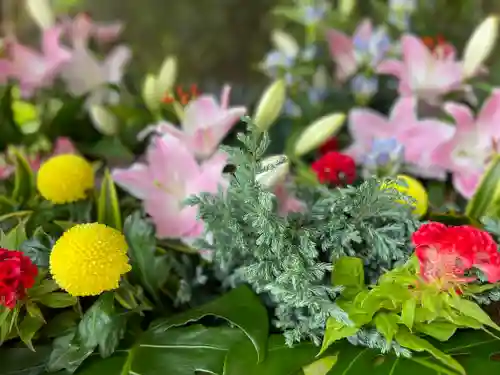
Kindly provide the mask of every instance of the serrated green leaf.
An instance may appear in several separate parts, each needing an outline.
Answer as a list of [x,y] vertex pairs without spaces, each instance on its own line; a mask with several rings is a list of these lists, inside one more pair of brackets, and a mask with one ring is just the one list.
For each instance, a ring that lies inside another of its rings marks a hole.
[[400,317],[393,313],[388,313],[383,311],[376,314],[374,318],[375,327],[386,339],[388,343],[391,343],[395,335],[398,331],[399,327]]
[[132,266],[132,273],[140,282],[146,292],[148,292],[154,300],[159,306],[163,306],[160,290],[169,274],[169,266],[164,256],[159,263],[155,260],[159,257],[156,254],[156,240],[153,225],[142,218],[140,212],[136,212],[125,219],[123,231],[127,240],[129,247],[129,255]]
[[450,339],[455,333],[458,327],[453,323],[438,321],[433,321],[435,322],[419,323],[416,324],[416,330],[427,335],[432,337],[440,341],[446,341]]
[[406,329],[400,329],[396,335],[395,340],[402,346],[414,351],[419,352],[427,352],[435,357],[435,358],[451,368],[459,372],[460,374],[465,375],[465,371],[463,367],[452,357],[436,348],[427,341],[417,336],[413,335],[410,331]]
[[401,320],[402,322],[407,328],[411,330],[413,326],[415,318],[416,304],[416,300],[414,299],[410,299],[406,301],[403,304],[401,315]]
[[118,199],[114,182],[108,169],[106,169],[101,185],[98,200],[98,206],[97,210],[98,218],[98,222],[112,227],[121,231],[122,227],[121,211],[120,210]]
[[324,353],[332,344],[338,341],[353,335],[359,330],[359,327],[353,326],[348,326],[332,317],[327,320],[327,325],[326,327],[322,345],[321,347],[320,354]]
[[215,316],[226,320],[240,329],[244,332],[253,344],[255,349],[258,354],[258,360],[262,361],[265,356],[268,333],[269,328],[267,312],[260,300],[247,286],[241,286],[207,304],[170,318],[157,321],[152,324],[151,329],[156,332],[164,332],[172,327],[186,324],[190,322],[196,321],[206,316]]

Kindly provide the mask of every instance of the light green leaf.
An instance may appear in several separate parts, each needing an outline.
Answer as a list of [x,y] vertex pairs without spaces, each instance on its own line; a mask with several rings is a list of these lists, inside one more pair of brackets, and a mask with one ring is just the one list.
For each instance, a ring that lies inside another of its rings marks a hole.
[[413,326],[415,318],[416,304],[416,300],[414,299],[410,299],[406,301],[403,304],[401,315],[401,320],[402,322],[407,328],[411,330]]
[[32,169],[25,157],[21,154],[19,150],[15,148],[12,148],[12,153],[15,166],[15,175],[14,188],[12,194],[12,199],[21,204],[28,202],[34,195],[35,191],[35,187],[34,176]]
[[364,276],[364,268],[362,260],[356,257],[349,257],[345,256],[338,259],[335,263],[332,272],[332,281],[333,285],[338,286],[343,285],[345,288],[341,295],[347,297],[353,297],[363,289],[365,285]]
[[338,359],[337,354],[332,356],[328,356],[320,359],[308,365],[303,368],[304,375],[327,375],[336,363]]
[[476,320],[482,324],[493,328],[500,331],[500,327],[492,321],[492,320],[488,315],[479,305],[474,302],[458,297],[454,298],[450,297],[448,300],[449,304],[457,310],[462,314]]
[[60,288],[56,282],[52,279],[43,279],[39,284],[28,290],[28,295],[33,298],[36,298],[44,295],[49,294],[59,289],[61,289]]
[[105,224],[121,231],[122,227],[121,214],[118,199],[114,182],[108,169],[106,169],[101,185],[98,200],[98,206],[97,211],[99,223]]
[[20,307],[16,307],[10,310],[6,309],[1,313],[0,318],[4,322],[0,326],[0,347],[3,343],[9,336],[17,324],[20,311]]
[[43,322],[45,322],[42,311],[40,309],[37,305],[37,304],[32,301],[28,300],[25,305],[27,312],[30,317],[35,318]]
[[378,331],[385,337],[388,343],[391,343],[393,339],[399,328],[400,317],[394,313],[380,312],[375,315],[374,320],[375,326]]
[[63,308],[73,306],[77,303],[78,299],[75,297],[68,294],[64,292],[55,292],[53,293],[44,294],[34,299],[36,301],[45,306],[53,308]]
[[20,223],[6,234],[0,233],[0,241],[1,247],[12,250],[16,250],[20,249],[22,243],[27,240],[27,236],[24,223]]
[[320,353],[321,354],[325,352],[333,343],[340,340],[353,335],[359,330],[359,327],[353,326],[348,326],[339,321],[332,317],[327,320],[327,324]]
[[425,340],[419,337],[414,335],[406,329],[400,329],[396,335],[395,340],[402,346],[414,351],[419,352],[427,352],[446,365],[464,375],[466,374],[464,369],[454,358],[447,354],[439,350],[433,346]]
[[258,360],[261,361],[265,358],[267,340],[269,328],[267,312],[260,300],[248,287],[243,285],[237,288],[217,299],[207,304],[170,318],[157,321],[152,324],[151,329],[156,332],[164,332],[172,327],[186,324],[210,315],[222,318],[241,329],[247,336],[253,344],[255,349],[258,354]]
[[434,338],[441,341],[446,341],[450,339],[455,333],[457,329],[456,325],[448,322],[434,321],[435,322],[423,323],[425,324],[419,323],[416,324],[416,330]]

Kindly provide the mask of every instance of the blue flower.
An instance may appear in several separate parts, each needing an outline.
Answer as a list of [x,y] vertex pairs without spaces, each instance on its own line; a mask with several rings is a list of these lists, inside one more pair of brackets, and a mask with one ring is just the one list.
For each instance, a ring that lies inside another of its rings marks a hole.
[[319,23],[324,17],[328,9],[328,5],[323,1],[318,4],[314,5],[306,6],[302,8],[302,19],[305,25],[313,25]]
[[369,153],[365,155],[363,163],[364,168],[363,172],[366,177],[373,175],[380,177],[392,176],[397,174],[401,167],[404,160],[404,146],[398,142],[395,138],[389,138],[387,139],[377,139],[373,140],[371,149]]
[[351,90],[355,97],[361,100],[361,101],[365,101],[369,99],[375,95],[378,90],[378,81],[377,77],[367,77],[361,74],[357,74],[350,82],[351,86]]

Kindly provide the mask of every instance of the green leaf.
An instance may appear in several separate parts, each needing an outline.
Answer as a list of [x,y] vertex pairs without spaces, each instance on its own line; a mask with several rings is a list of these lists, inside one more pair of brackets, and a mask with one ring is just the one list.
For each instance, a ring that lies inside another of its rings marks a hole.
[[353,335],[359,330],[359,327],[353,326],[348,326],[332,317],[327,320],[327,324],[323,341],[321,349],[320,354],[325,352],[333,343],[340,340]]
[[16,307],[12,310],[6,309],[1,313],[0,318],[3,322],[0,326],[0,347],[3,343],[9,336],[17,324],[20,311],[20,307]]
[[73,306],[77,303],[78,299],[76,297],[72,296],[67,293],[63,292],[55,292],[53,293],[44,294],[38,297],[34,298],[34,300],[39,302],[39,303],[48,307],[55,308],[63,308]]
[[50,338],[58,337],[67,335],[75,331],[75,327],[76,327],[80,319],[80,315],[76,312],[72,310],[64,311],[57,315],[47,323],[47,324],[43,329],[43,335]]
[[196,372],[202,372],[222,375],[225,357],[230,348],[243,342],[249,342],[239,329],[226,327],[208,328],[198,325],[193,325],[188,327],[172,329],[165,331],[149,331],[142,336],[133,352],[130,373],[145,375],[167,374],[184,375],[192,375]]
[[124,375],[129,374],[129,365],[126,359],[130,358],[127,353],[119,352],[111,357],[103,359],[98,357],[93,356],[89,358],[85,362],[78,370],[76,373],[78,375]]
[[206,316],[215,316],[226,320],[241,329],[247,336],[253,344],[259,361],[263,360],[265,356],[268,333],[269,329],[267,312],[260,300],[247,286],[243,285],[233,290],[219,298],[207,304],[178,315],[171,318],[157,321],[153,323],[151,329],[156,332],[164,332],[172,327],[182,325],[196,321]]
[[347,297],[353,297],[363,289],[365,285],[364,276],[364,269],[363,262],[360,258],[343,256],[337,260],[332,271],[332,284],[338,286],[343,285],[345,288],[341,295]]
[[459,297],[453,298],[448,298],[448,303],[462,314],[475,320],[486,326],[488,326],[500,331],[500,327],[494,323],[487,313],[476,303]]
[[304,367],[303,368],[304,375],[327,375],[336,363],[338,359],[337,354],[332,356],[328,356],[320,359]]
[[124,228],[124,233],[129,246],[129,255],[132,267],[132,272],[137,278],[146,291],[151,295],[157,304],[162,305],[160,294],[160,289],[168,276],[169,272],[169,267],[165,260],[157,261],[158,257],[155,255],[156,251],[156,241],[153,226],[142,218],[140,212],[136,212],[125,219]]
[[401,315],[401,320],[404,325],[409,329],[411,330],[413,326],[415,318],[416,306],[416,299],[409,299],[403,303]]
[[32,298],[36,298],[44,295],[49,294],[61,288],[58,285],[55,280],[51,279],[43,279],[39,284],[28,290],[28,295]]
[[108,169],[106,169],[104,175],[101,185],[98,200],[98,206],[97,211],[99,223],[105,224],[121,231],[122,229],[121,213],[115,186],[114,182]]
[[21,204],[28,202],[34,195],[35,191],[35,186],[34,175],[30,165],[26,159],[17,148],[12,148],[12,154],[15,166],[15,173],[14,188],[12,194],[12,199]]
[[51,353],[47,365],[48,372],[54,372],[62,370],[66,370],[72,374],[83,362],[87,358],[93,353],[94,349],[75,344],[74,340],[75,332],[73,331],[64,336],[60,336],[53,341],[53,349]]
[[492,204],[496,199],[499,191],[500,171],[500,155],[495,155],[483,175],[474,195],[467,205],[466,210],[466,215],[474,219],[479,220],[483,217],[486,216]]
[[20,248],[22,243],[27,240],[27,237],[24,224],[20,222],[17,226],[12,229],[6,234],[0,233],[0,241],[1,247],[12,250],[16,250]]
[[40,233],[35,237],[23,242],[20,247],[20,250],[27,256],[31,259],[34,264],[41,268],[48,268],[51,250],[54,243],[53,239],[49,235],[45,233]]
[[273,335],[269,337],[268,346],[268,353],[264,362],[258,363],[256,355],[251,349],[251,343],[246,340],[231,347],[225,361],[224,372],[219,374],[228,375],[286,375],[299,373],[303,367],[308,365],[316,359],[318,348],[310,342],[302,342],[291,347],[286,344],[282,335]]
[[34,301],[27,300],[25,305],[26,309],[27,312],[30,317],[35,318],[45,323],[45,320],[42,312],[36,303],[32,302]]
[[34,375],[41,374],[44,370],[50,350],[51,350],[50,346],[37,346],[35,352],[27,348],[0,348],[0,375]]
[[126,315],[117,313],[115,308],[113,293],[106,293],[101,295],[98,299],[87,311],[78,326],[78,332],[77,337],[79,342],[85,347],[90,348],[94,348],[98,346],[102,357],[106,357],[112,354],[118,345],[119,341],[123,337],[126,324]]
[[12,108],[13,97],[12,92],[12,86],[8,86],[4,87],[0,101],[0,124],[2,124],[2,135],[0,138],[0,150],[3,150],[10,145],[14,144],[18,144],[22,143],[24,136],[15,122],[14,118],[14,114]]
[[40,329],[44,324],[44,320],[37,317],[33,317],[29,315],[26,315],[19,325],[18,330],[20,339],[23,341],[30,350],[35,351],[34,346],[33,348],[32,340],[34,336]]
[[402,346],[414,351],[419,352],[425,351],[432,355],[437,359],[451,368],[457,371],[461,374],[465,375],[466,373],[464,369],[454,358],[431,345],[429,342],[419,337],[414,335],[406,329],[402,329],[397,332],[395,339]]
[[375,326],[378,331],[385,337],[388,343],[391,343],[393,339],[399,328],[400,317],[394,313],[380,312],[375,315],[374,320]]
[[440,341],[446,341],[450,339],[455,333],[458,327],[454,324],[448,322],[434,321],[435,322],[430,322],[422,324],[423,323],[419,323],[415,326],[417,331],[423,333],[436,339]]

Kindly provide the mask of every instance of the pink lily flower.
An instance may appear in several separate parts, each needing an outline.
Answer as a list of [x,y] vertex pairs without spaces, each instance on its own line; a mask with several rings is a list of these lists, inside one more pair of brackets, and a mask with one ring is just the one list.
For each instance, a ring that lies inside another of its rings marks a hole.
[[119,46],[113,49],[103,62],[99,61],[84,43],[76,43],[71,60],[67,63],[62,73],[62,77],[66,84],[69,92],[75,96],[81,96],[85,94],[91,93],[87,103],[89,105],[97,105],[105,103],[115,103],[119,99],[118,94],[106,86],[110,84],[120,85],[124,73],[124,69],[131,58],[131,52],[129,48],[124,46]]
[[14,40],[9,41],[7,45],[8,58],[0,60],[0,76],[4,82],[6,78],[15,78],[19,83],[22,96],[29,97],[33,95],[36,89],[50,86],[56,76],[60,71],[64,64],[68,62],[71,58],[71,53],[66,49],[60,45],[60,37],[63,30],[59,27],[53,27],[43,31],[42,42],[42,52],[37,51],[23,45]]
[[463,89],[463,84],[462,63],[456,59],[456,52],[454,47],[447,43],[442,43],[435,46],[432,51],[422,40],[415,36],[407,34],[401,38],[402,60],[389,59],[381,62],[377,69],[377,73],[395,76],[399,81],[399,94],[403,96],[415,96],[432,103],[438,102],[440,97],[450,92]]
[[432,152],[432,162],[452,172],[454,188],[467,198],[472,197],[478,185],[485,168],[493,155],[498,152],[497,143],[500,139],[500,129],[498,125],[500,121],[500,89],[496,89],[483,105],[476,118],[469,107],[457,103],[449,102],[444,105],[444,109],[454,120],[456,124],[452,138]]
[[170,134],[183,141],[192,152],[200,159],[205,159],[211,156],[217,149],[219,145],[227,134],[246,112],[246,108],[241,106],[237,107],[229,107],[230,86],[225,85],[222,92],[220,103],[211,95],[201,95],[187,104],[181,125],[181,129],[168,122],[163,122],[155,126],[149,126],[139,133],[138,138],[143,139],[152,132],[156,132],[160,135],[166,134]]
[[123,30],[123,23],[119,22],[115,22],[107,24],[95,23],[88,14],[83,13],[79,13],[75,18],[71,19],[70,18],[64,19],[62,23],[67,35],[68,35],[74,44],[82,43],[87,45],[90,38],[92,38],[101,43],[109,43],[117,40]]
[[183,142],[170,134],[166,134],[162,137],[155,137],[146,154],[146,163],[136,163],[127,169],[115,169],[112,175],[116,183],[143,202],[146,213],[151,216],[156,228],[156,237],[161,238],[171,238],[182,239],[202,236],[204,227],[203,222],[197,218],[198,211],[196,207],[184,206],[184,200],[191,196],[203,192],[216,193],[219,187],[224,188],[227,184],[222,175],[223,169],[226,164],[227,156],[223,153],[218,153],[200,165]]
[[358,26],[352,37],[351,37],[340,31],[333,29],[328,30],[327,35],[327,39],[330,53],[336,64],[336,76],[339,82],[344,82],[356,73],[362,66],[367,65],[374,68],[378,65],[390,48],[390,41],[387,34],[383,28],[374,29],[371,20],[363,20]]
[[354,158],[358,164],[362,164],[365,157],[370,151],[374,140],[387,139],[395,139],[405,147],[405,161],[414,173],[422,177],[443,179],[447,176],[444,168],[438,168],[432,163],[431,156],[432,151],[451,138],[453,134],[453,126],[431,119],[417,119],[416,112],[416,99],[400,97],[395,103],[388,117],[382,115],[370,109],[362,108],[356,108],[350,111],[348,127],[354,143],[343,152]]

